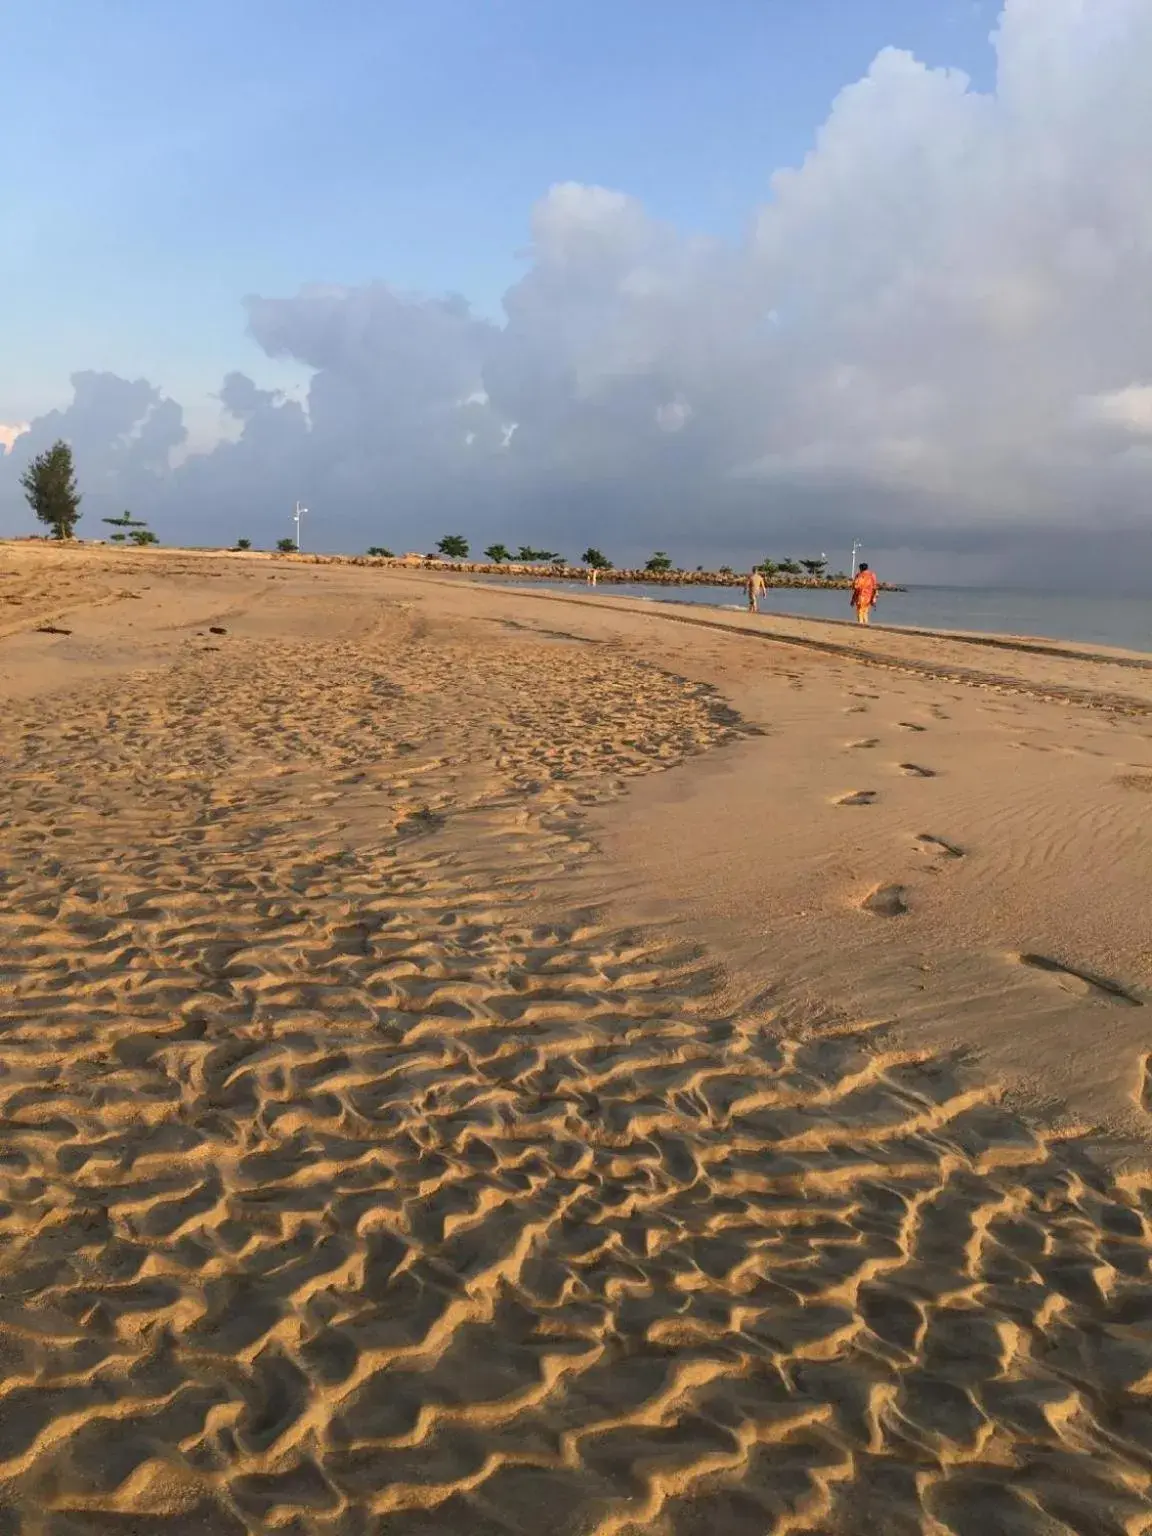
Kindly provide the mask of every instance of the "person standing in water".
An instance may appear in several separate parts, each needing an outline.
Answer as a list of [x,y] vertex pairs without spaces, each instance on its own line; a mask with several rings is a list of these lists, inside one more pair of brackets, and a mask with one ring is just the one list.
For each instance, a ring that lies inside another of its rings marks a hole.
[[856,612],[857,622],[866,626],[869,622],[871,609],[876,605],[878,581],[866,562],[861,564],[852,584],[851,603]]
[[594,566],[589,566],[587,573],[587,583],[591,586],[596,586],[598,581],[598,568]]
[[762,573],[758,570],[753,570],[748,577],[746,584],[746,590],[748,598],[748,611],[757,614],[759,601],[766,591],[766,584]]

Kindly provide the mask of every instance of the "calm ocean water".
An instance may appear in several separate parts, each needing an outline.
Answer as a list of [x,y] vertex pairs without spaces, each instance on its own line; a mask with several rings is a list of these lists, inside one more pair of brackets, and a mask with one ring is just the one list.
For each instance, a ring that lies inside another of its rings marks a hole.
[[[1134,597],[1097,597],[987,589],[919,586],[902,593],[882,594],[873,618],[876,624],[1045,637],[1152,652],[1152,600]],[[679,588],[641,584],[610,584],[590,590],[583,582],[532,581],[521,578],[515,584],[604,595],[630,596],[652,601],[741,610],[746,606],[740,589],[708,586]],[[847,592],[773,588],[762,605],[762,611],[825,619],[850,618]]]

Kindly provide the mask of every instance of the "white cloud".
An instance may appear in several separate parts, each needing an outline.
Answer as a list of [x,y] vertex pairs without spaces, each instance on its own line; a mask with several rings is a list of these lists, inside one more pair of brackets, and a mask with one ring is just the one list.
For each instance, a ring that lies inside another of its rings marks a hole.
[[[960,72],[931,69],[894,47],[837,97],[803,164],[777,173],[741,244],[727,244],[662,224],[625,192],[565,183],[552,188],[532,211],[530,266],[507,295],[502,326],[476,317],[461,299],[408,296],[386,285],[309,287],[293,298],[248,300],[249,331],[266,353],[312,370],[306,403],[230,374],[221,393],[235,436],[161,478],[157,453],[179,449],[177,408],[148,388],[89,374],[64,415],[34,422],[23,449],[67,427],[87,435],[80,469],[146,488],[186,536],[269,535],[298,495],[322,513],[334,543],[421,544],[448,525],[535,542],[614,540],[622,557],[659,543],[683,554],[739,556],[766,543],[832,545],[849,527],[881,545],[1036,555],[1029,529],[1064,530],[1043,545],[1068,560],[1103,529],[1145,531],[1151,502],[1152,292],[1152,7],[1146,0],[1008,0],[998,23],[996,89],[978,93]],[[140,441],[124,437],[124,411],[146,424]]]
[[5,454],[10,451],[18,438],[29,431],[29,423],[8,424],[0,423],[0,454]]
[[663,403],[656,408],[656,422],[662,430],[669,433],[679,432],[686,426],[692,415],[692,407],[682,396],[678,395],[673,399]]
[[1086,397],[1078,403],[1081,420],[1107,427],[1115,427],[1133,435],[1152,435],[1152,384],[1137,383],[1112,391]]

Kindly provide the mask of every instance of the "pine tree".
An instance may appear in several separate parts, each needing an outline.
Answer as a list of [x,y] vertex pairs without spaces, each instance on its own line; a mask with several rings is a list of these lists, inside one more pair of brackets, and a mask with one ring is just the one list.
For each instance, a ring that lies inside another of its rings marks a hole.
[[80,516],[79,506],[82,498],[77,492],[71,446],[60,439],[52,447],[36,457],[20,478],[28,503],[39,520],[52,529],[53,537],[59,540],[71,539]]

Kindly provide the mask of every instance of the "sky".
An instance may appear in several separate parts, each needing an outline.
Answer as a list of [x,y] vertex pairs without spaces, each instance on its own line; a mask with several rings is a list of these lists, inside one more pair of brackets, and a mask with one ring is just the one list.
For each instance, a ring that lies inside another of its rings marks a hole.
[[31,530],[17,480],[29,456],[62,435],[74,445],[89,537],[127,504],[169,543],[269,542],[288,533],[294,500],[305,499],[315,548],[429,547],[447,531],[579,553],[591,541],[622,564],[664,547],[685,565],[840,550],[859,537],[896,579],[1108,584],[1152,578],[1148,520],[1152,482],[1152,92],[1152,5],[1140,0],[581,0],[244,0],[161,7],[152,0],[0,0],[0,140],[6,147],[0,215],[0,531]]

